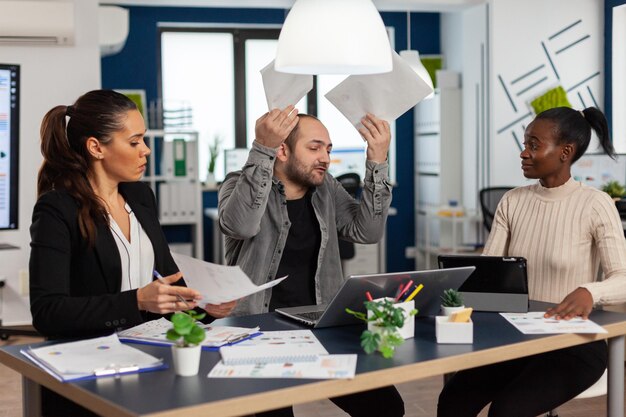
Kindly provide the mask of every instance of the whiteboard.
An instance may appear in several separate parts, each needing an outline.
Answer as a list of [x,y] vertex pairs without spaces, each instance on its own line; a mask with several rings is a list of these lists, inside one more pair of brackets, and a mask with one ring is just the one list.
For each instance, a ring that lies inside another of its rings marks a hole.
[[584,155],[571,167],[571,172],[574,179],[599,189],[610,180],[615,180],[622,184],[626,183],[626,154],[617,155],[617,160],[615,161],[605,154],[591,155]]

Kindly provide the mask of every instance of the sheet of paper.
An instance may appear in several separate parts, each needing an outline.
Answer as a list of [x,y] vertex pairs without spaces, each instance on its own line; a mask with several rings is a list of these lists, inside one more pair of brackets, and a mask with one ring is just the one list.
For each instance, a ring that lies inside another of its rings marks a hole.
[[517,329],[524,334],[550,334],[573,333],[584,334],[607,333],[606,330],[591,320],[584,320],[579,317],[568,320],[558,320],[551,318],[547,319],[543,317],[546,312],[529,312],[527,313],[500,313],[503,317]]
[[293,74],[278,72],[274,68],[274,59],[269,64],[260,71],[261,73],[269,111],[276,108],[282,109],[290,105],[296,105],[313,87],[313,75]]
[[259,286],[254,285],[247,275],[243,272],[239,266],[227,266],[210,263],[187,256],[175,253],[172,253],[173,258],[183,274],[187,286],[196,290],[202,294],[203,298],[200,302],[201,306],[203,303],[218,304],[239,299],[249,295],[272,287],[278,284],[287,277],[278,278]]
[[272,363],[248,365],[240,365],[226,366],[220,361],[211,371],[208,375],[209,378],[291,378],[314,379],[349,379],[354,378],[357,361],[357,354],[344,354],[342,355],[322,355],[318,357],[316,361],[310,362],[280,363]]
[[[164,317],[160,319],[149,321],[128,329],[118,332],[118,336],[121,340],[132,341],[144,341],[149,343],[164,344],[175,344],[166,338],[167,331],[172,327],[172,323]],[[205,340],[200,344],[203,346],[216,347],[221,346],[251,335],[259,331],[259,327],[252,328],[248,328],[224,326],[215,326],[199,323],[199,325],[205,329],[206,333]]]
[[387,73],[363,75],[351,75],[324,96],[358,129],[361,125],[360,121],[368,112],[389,122],[393,121],[410,109],[433,91],[417,74],[404,59],[400,57],[397,53],[393,52],[393,70]]
[[252,346],[275,345],[289,345],[296,349],[313,344],[323,347],[312,331],[307,329],[307,330],[268,331],[264,331],[261,336],[241,342],[238,346]]

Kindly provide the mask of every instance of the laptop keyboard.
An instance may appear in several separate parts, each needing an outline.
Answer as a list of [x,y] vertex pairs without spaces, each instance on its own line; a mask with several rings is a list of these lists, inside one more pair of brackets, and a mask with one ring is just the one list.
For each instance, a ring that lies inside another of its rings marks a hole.
[[322,315],[325,311],[316,311],[312,312],[308,312],[298,313],[297,316],[313,321],[317,321]]

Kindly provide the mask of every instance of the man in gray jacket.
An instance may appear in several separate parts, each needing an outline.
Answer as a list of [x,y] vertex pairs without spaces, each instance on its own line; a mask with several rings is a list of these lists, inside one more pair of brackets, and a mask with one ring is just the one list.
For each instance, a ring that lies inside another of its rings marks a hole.
[[[317,118],[309,115],[299,115],[292,105],[283,110],[275,109],[256,120],[256,137],[243,170],[228,174],[219,191],[219,225],[226,238],[226,258],[229,265],[239,265],[257,286],[284,275],[290,276],[275,287],[240,300],[232,314],[253,314],[267,312],[282,307],[328,303],[344,282],[339,253],[338,238],[358,243],[376,243],[382,237],[391,200],[391,185],[388,179],[387,155],[391,138],[389,123],[370,114],[364,115],[359,133],[367,143],[367,157],[363,191],[359,202],[351,197],[337,180],[328,173],[332,144],[327,130]],[[357,394],[330,399],[351,416],[393,417],[405,415],[402,399],[394,387],[387,387]],[[261,416],[294,416],[291,408],[256,415]]]

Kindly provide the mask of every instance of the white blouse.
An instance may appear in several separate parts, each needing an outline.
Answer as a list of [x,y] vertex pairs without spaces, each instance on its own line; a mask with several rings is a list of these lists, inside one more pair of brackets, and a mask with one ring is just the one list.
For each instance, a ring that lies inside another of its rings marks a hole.
[[152,243],[139,222],[128,204],[125,204],[125,208],[129,215],[130,223],[130,242],[128,241],[118,225],[109,213],[110,228],[116,242],[120,256],[122,272],[121,291],[126,291],[142,287],[148,284],[153,280],[154,254]]

